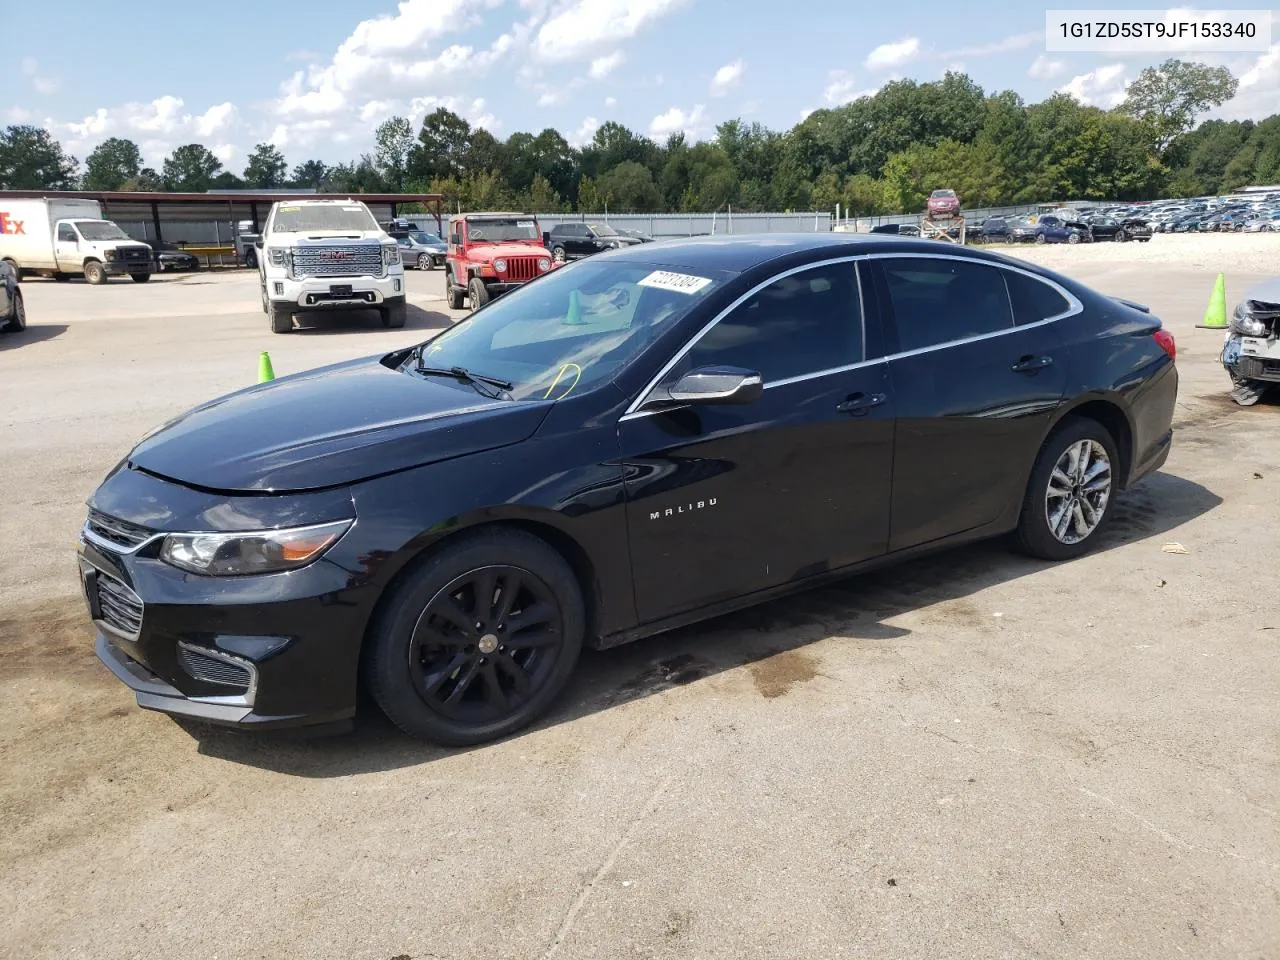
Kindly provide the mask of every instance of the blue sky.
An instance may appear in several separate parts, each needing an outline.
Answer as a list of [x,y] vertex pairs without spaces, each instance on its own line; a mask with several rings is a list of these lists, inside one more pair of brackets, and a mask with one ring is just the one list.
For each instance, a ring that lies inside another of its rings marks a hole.
[[[74,30],[25,31],[10,38],[10,55],[0,67],[0,121],[45,124],[80,159],[107,136],[126,136],[141,144],[146,161],[157,166],[175,145],[203,142],[237,173],[255,142],[274,141],[292,164],[312,157],[338,163],[371,148],[372,129],[390,114],[420,116],[443,104],[501,136],[556,126],[574,143],[585,141],[599,124],[613,119],[659,139],[678,129],[695,138],[710,136],[717,122],[737,116],[786,129],[812,109],[843,103],[900,76],[933,81],[949,68],[962,69],[988,90],[1012,88],[1033,102],[1060,88],[1101,107],[1119,103],[1126,83],[1165,54],[1045,54],[1044,6],[1017,2],[870,3],[863,0],[416,0],[353,3],[313,0],[302,6],[271,0],[242,15],[203,4],[170,4],[158,16],[123,16],[113,4],[76,4]],[[1218,115],[1254,119],[1280,111],[1280,43],[1265,53],[1189,56],[1230,66],[1241,80],[1241,92]],[[1089,7],[1057,1],[1055,7]]]

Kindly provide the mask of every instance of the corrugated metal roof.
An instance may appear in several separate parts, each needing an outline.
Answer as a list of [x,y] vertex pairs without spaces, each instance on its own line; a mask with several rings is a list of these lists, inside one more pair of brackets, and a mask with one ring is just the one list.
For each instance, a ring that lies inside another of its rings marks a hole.
[[307,200],[331,199],[336,200],[359,200],[369,203],[435,203],[443,200],[442,195],[389,193],[385,194],[248,192],[244,193],[184,193],[162,192],[14,190],[0,192],[0,199],[86,199],[104,202],[121,202],[170,205],[180,203],[225,205],[230,201],[246,203],[254,202],[268,204],[288,199]]

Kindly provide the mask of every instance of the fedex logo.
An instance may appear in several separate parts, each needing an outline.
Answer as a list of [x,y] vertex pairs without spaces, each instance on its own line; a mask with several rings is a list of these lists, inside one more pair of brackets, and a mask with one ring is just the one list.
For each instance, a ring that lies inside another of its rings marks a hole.
[[25,235],[24,221],[12,219],[10,214],[6,212],[0,211],[0,234],[19,235],[17,234]]

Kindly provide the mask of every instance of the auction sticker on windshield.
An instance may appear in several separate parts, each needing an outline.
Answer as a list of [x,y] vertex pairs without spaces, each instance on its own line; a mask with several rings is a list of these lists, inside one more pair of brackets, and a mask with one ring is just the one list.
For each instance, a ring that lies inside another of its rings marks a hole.
[[638,281],[638,285],[644,286],[692,295],[713,282],[708,278],[666,271],[655,271]]

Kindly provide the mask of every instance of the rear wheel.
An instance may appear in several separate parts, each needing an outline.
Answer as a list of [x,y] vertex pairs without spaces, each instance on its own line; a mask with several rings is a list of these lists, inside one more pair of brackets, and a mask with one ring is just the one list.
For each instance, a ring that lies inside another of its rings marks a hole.
[[580,653],[586,626],[581,590],[567,562],[542,540],[521,531],[503,530],[465,536],[429,558],[400,585],[375,624],[365,671],[373,697],[392,722],[409,735],[451,746],[463,746],[495,739],[519,730],[544,713],[567,682]]
[[468,286],[468,295],[470,302],[470,308],[474,310],[479,308],[486,304],[490,299],[488,290],[483,281],[478,277],[473,277]]
[[289,305],[269,301],[267,310],[272,332],[278,334],[290,333],[293,329],[293,312],[289,309]]
[[1059,561],[1079,557],[1099,541],[1098,535],[1110,518],[1112,500],[1119,478],[1119,461],[1114,440],[1107,429],[1093,419],[1079,418],[1069,421],[1052,434],[1041,449],[1029,481],[1016,534],[1019,545],[1025,552],[1042,559]]
[[245,251],[244,260],[246,267],[256,269],[258,266],[258,260],[256,250],[257,249],[251,248]]
[[10,313],[0,331],[7,333],[17,333],[26,329],[26,317],[24,300],[20,290],[15,290],[13,295]]
[[134,273],[130,275],[132,280],[137,283],[147,283],[151,278],[151,273]]
[[83,266],[84,277],[88,283],[96,285],[102,284],[106,282],[107,276],[104,268],[100,262],[91,260],[86,262]]
[[379,311],[383,327],[392,329],[399,329],[405,327],[407,310],[404,303],[381,307]]

